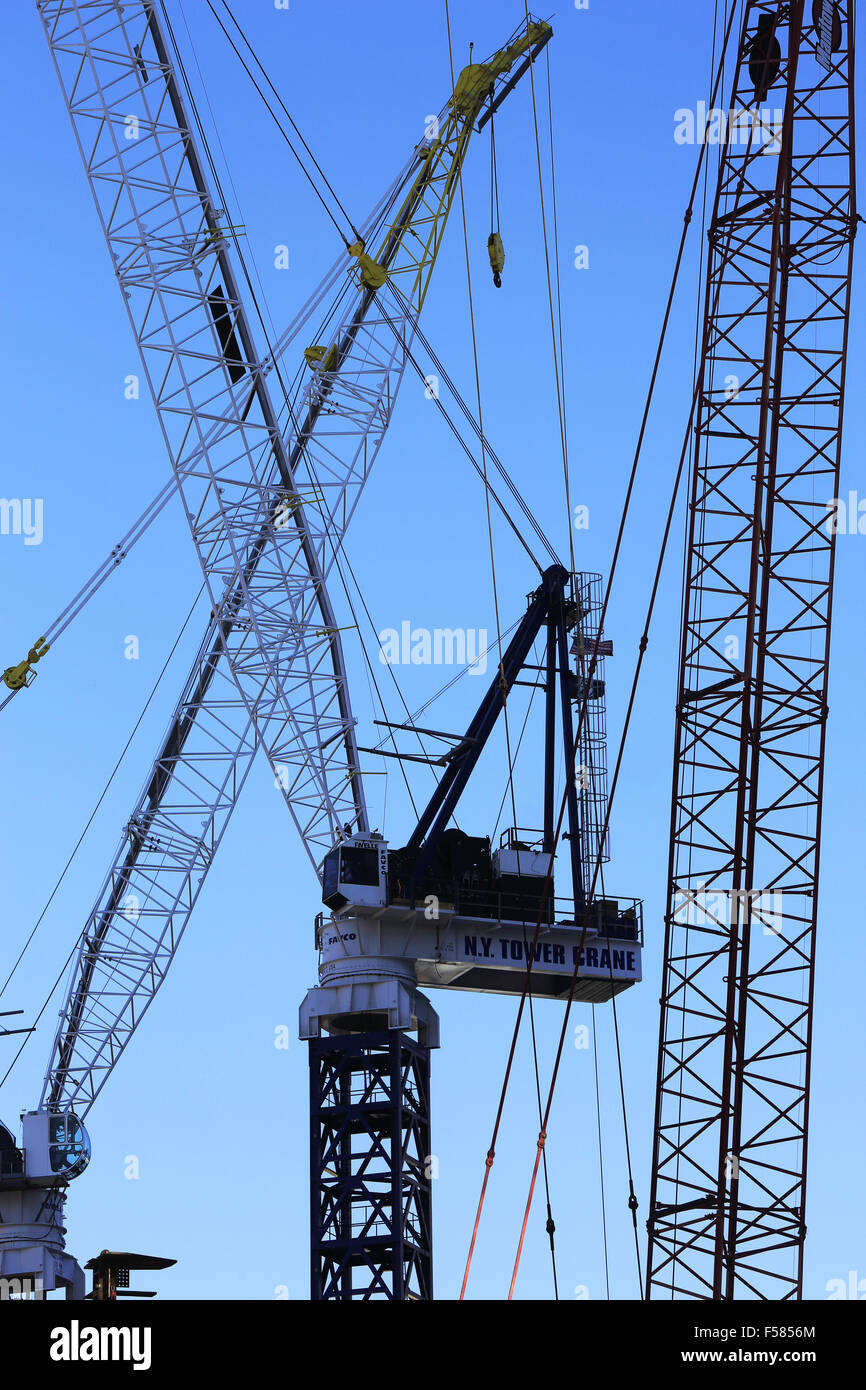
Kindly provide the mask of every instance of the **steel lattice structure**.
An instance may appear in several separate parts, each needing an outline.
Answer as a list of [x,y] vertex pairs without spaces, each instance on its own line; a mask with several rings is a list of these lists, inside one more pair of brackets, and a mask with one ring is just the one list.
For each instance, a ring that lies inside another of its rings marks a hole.
[[[387,429],[471,135],[483,108],[499,106],[551,29],[535,24],[478,69],[485,77],[459,89],[363,230],[380,243],[375,261],[356,245],[342,273],[351,277],[324,318],[322,352],[288,402],[284,431],[265,382],[294,333],[259,362],[230,256],[230,238],[207,182],[157,6],[150,0],[121,5],[114,0],[41,0],[39,7],[96,205],[131,319],[211,599],[213,613],[172,720],[81,939],[43,1093],[43,1104],[86,1114],[166,975],[259,744],[264,747],[313,865],[347,825],[367,826],[339,629],[325,585]],[[301,316],[307,322],[322,295]]]
[[[282,720],[281,739],[294,750],[293,764],[304,785],[294,785],[291,805],[304,828],[324,816],[329,842],[340,824],[364,815],[357,778],[346,780],[345,765],[357,773],[357,757],[342,654],[319,560],[322,543],[300,502],[293,465],[261,370],[217,207],[190,136],[192,129],[153,4],[69,3],[43,3],[41,14],[112,260],[126,304],[177,482],[235,681],[249,713]],[[344,744],[341,775],[331,773],[339,742]]]
[[[828,524],[838,492],[852,250],[855,229],[852,6],[747,0],[709,238],[705,317],[688,527],[688,550],[677,711],[668,898],[649,1232],[648,1288],[653,1297],[790,1299],[801,1296],[820,829],[835,526]],[[781,111],[781,129],[769,133],[755,113],[768,105]]]
[[430,1150],[430,1049],[398,1029],[310,1040],[311,1130],[311,1297],[315,1300],[432,1299],[432,1236]]

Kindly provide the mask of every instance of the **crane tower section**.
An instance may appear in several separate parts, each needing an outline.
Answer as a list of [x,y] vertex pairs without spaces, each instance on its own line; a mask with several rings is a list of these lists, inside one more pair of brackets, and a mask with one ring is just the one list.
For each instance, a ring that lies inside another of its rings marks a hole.
[[[406,844],[392,849],[380,834],[346,833],[324,859],[323,912],[315,921],[320,980],[301,1005],[300,1034],[310,1042],[312,1298],[316,1299],[426,1299],[432,1296],[431,1183],[429,1052],[439,1045],[439,1019],[420,987],[595,1003],[607,1001],[641,980],[642,903],[593,891],[605,845],[604,654],[612,649],[600,632],[599,576],[574,575],[554,564],[533,594],[473,719],[447,757],[441,780]],[[543,825],[537,832],[510,827],[494,847],[484,834],[470,834],[451,825],[463,791],[516,684],[532,684],[544,691]],[[555,783],[564,770],[568,830],[561,844],[569,896],[556,897]],[[543,664],[532,664],[532,648],[540,637],[546,650]]]
[[[747,0],[711,219],[690,501],[677,709],[668,896],[649,1233],[648,1290],[655,1297],[789,1299],[801,1296],[812,1009],[831,606],[852,252],[855,227],[853,148],[853,5]],[[771,110],[776,138],[768,142],[761,126]]]

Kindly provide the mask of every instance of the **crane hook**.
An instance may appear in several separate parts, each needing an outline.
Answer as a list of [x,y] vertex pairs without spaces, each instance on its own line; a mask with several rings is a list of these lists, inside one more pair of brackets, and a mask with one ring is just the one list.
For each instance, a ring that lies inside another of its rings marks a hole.
[[501,289],[501,272],[504,268],[505,258],[504,246],[499,232],[493,231],[488,238],[488,252],[495,286]]

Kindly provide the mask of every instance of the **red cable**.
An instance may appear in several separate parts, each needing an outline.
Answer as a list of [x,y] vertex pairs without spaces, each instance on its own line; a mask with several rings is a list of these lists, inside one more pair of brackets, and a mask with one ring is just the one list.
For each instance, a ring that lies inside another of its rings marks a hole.
[[[487,1185],[495,1154],[492,1148],[487,1153],[485,1174],[475,1219],[469,1251],[459,1298],[460,1302],[464,1300],[471,1265],[474,1252]],[[499,1115],[497,1115],[497,1127],[499,1120]]]
[[546,1139],[546,1134],[542,1129],[537,1144],[537,1152],[520,1234],[519,1244],[507,1300],[512,1300],[530,1212],[541,1157]]

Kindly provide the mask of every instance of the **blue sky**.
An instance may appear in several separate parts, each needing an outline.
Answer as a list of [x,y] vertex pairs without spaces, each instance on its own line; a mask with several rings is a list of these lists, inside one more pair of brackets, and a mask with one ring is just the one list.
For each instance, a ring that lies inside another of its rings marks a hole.
[[[69,1197],[69,1246],[82,1261],[103,1247],[138,1249],[179,1259],[155,1284],[166,1297],[308,1297],[307,1059],[296,1032],[297,1007],[315,978],[316,883],[265,764],[253,770],[168,981],[89,1118],[95,1158]],[[4,156],[3,496],[44,499],[43,543],[0,535],[2,666],[18,660],[169,476],[151,403],[124,399],[124,379],[138,361],[34,5],[4,7]],[[574,534],[578,569],[606,571],[697,150],[674,140],[675,112],[708,96],[713,0],[679,0],[663,9],[633,0],[593,0],[555,13],[551,59],[572,501],[589,507],[590,527]],[[35,686],[3,713],[1,980],[39,914],[126,740],[201,582],[180,508],[172,505],[44,662]],[[828,1279],[865,1276],[862,1106],[864,949],[854,877],[863,855],[862,588],[866,538],[843,534],[838,540],[813,1083],[806,1295],[822,1298]],[[444,7],[381,1],[374,10],[341,0],[293,0],[285,12],[265,0],[237,0],[248,35],[355,222],[361,221],[405,160],[450,89]],[[508,257],[499,293],[488,269],[489,145],[483,135],[469,152],[465,180],[485,429],[561,556],[568,548],[529,87],[524,80],[497,121],[502,231]],[[378,630],[401,625],[496,629],[482,489],[416,380],[407,374],[395,418],[346,544]],[[645,899],[645,981],[618,1002],[641,1234],[648,1192],[680,588],[681,515],[664,579],[613,821],[609,890]],[[194,78],[185,14],[233,182],[232,213],[243,226],[275,326],[286,325],[336,256],[340,244],[202,2],[169,3]],[[436,1292],[443,1299],[457,1294],[516,1006],[515,1000],[434,992],[444,1046],[433,1056]],[[617,737],[690,395],[697,279],[695,229],[607,628],[617,654],[608,665],[609,729]],[[2,1006],[35,1015],[88,914],[193,654],[204,615],[197,616]],[[566,1047],[548,1143],[561,1296],[605,1297],[592,1051]],[[523,1035],[469,1288],[471,1297],[504,1297],[535,1151],[537,1124],[531,1052]],[[610,1009],[597,1013],[612,1297],[637,1295]],[[475,396],[460,210],[454,211],[424,313],[424,330],[469,401]],[[522,5],[465,0],[451,5],[456,65],[499,46],[522,18]],[[855,285],[842,489],[865,490],[862,291]],[[2,1120],[37,1101],[60,1001],[59,992],[0,1097]],[[500,525],[494,534],[503,626],[518,618],[535,576],[522,551]],[[490,834],[504,789],[500,746],[492,748],[463,802],[461,825]],[[543,1204],[537,1197],[517,1292],[522,1299],[552,1296]],[[394,770],[367,780],[373,819],[397,845],[413,825]],[[422,721],[458,731],[468,723],[485,682],[463,679]],[[374,711],[359,647],[346,644],[363,743],[372,741]],[[413,666],[398,672],[410,709],[422,704],[452,672]],[[561,1017],[558,1004],[536,1006],[542,1081],[548,1075]],[[530,756],[516,770],[520,823],[537,823],[538,777]],[[293,1036],[288,1052],[273,1048],[274,1029],[285,1023]],[[273,268],[274,245],[289,246],[290,270]],[[127,635],[139,636],[140,659],[123,658]],[[574,268],[576,247],[588,247],[588,268]],[[134,1154],[140,1177],[123,1176]]]

